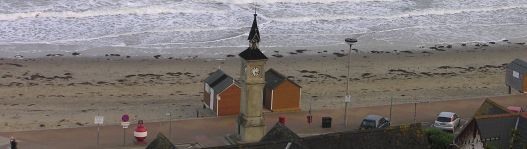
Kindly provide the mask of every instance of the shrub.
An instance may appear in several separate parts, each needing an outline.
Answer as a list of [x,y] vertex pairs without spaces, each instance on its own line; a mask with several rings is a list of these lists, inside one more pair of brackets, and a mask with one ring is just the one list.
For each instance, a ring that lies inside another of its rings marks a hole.
[[453,134],[445,132],[445,131],[435,128],[427,128],[426,127],[425,132],[428,138],[428,142],[430,143],[431,147],[431,149],[444,149],[448,148],[450,144],[452,144],[454,138]]

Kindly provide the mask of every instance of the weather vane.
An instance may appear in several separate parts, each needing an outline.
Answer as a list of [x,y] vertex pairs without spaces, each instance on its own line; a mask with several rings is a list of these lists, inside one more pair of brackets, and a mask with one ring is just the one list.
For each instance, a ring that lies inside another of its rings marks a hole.
[[254,14],[258,13],[257,12],[257,7],[256,0],[253,0],[254,8]]

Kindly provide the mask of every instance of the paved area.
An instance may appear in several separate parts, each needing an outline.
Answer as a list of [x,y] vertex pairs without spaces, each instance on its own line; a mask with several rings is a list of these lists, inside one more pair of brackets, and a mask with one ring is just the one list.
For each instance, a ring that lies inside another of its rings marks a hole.
[[[223,145],[228,142],[223,138],[229,134],[233,134],[235,127],[235,116],[228,116],[224,117],[181,120],[169,122],[162,122],[146,123],[145,125],[148,129],[148,141],[152,140],[158,132],[162,132],[176,144],[196,144],[196,146],[206,147]],[[313,118],[313,123],[308,125],[306,117],[308,112],[274,113],[265,113],[265,118],[268,130],[277,122],[279,116],[285,116],[287,120],[286,125],[301,136],[305,136],[356,129],[359,125],[363,117],[368,114],[377,114],[389,117],[390,113],[390,105],[387,106],[361,107],[354,107],[349,110],[348,119],[348,127],[344,127],[343,109],[325,110],[312,112]],[[67,148],[90,149],[97,148],[97,127],[85,127],[79,128],[19,132],[0,132],[0,138],[7,138],[13,136],[22,141],[19,145],[22,148],[57,149]],[[469,119],[474,113],[486,97],[481,98],[467,99],[426,103],[408,104],[393,105],[392,110],[392,125],[413,123],[415,114],[415,122],[425,122],[430,124],[434,121],[436,114],[442,111],[449,111],[458,113],[462,118]],[[125,137],[125,145],[123,145],[123,130],[121,126],[115,125],[100,127],[100,143],[99,148],[145,148],[142,146],[137,146],[133,144],[133,129],[136,125],[131,125],[129,129],[124,130]],[[489,97],[491,99],[504,106],[527,106],[527,95],[515,95],[511,96]],[[333,119],[332,128],[325,129],[321,128],[321,117],[330,115]],[[7,148],[4,142],[0,142],[0,148]],[[172,127],[172,133],[168,133],[170,124]]]

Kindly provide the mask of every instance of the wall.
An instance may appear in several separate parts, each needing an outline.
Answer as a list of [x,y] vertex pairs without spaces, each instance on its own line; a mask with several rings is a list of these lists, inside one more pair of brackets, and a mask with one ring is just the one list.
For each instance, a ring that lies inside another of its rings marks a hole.
[[300,102],[300,88],[288,80],[283,82],[275,88],[273,95],[274,95],[273,100],[273,109],[270,109],[274,112],[285,111],[296,111],[300,110],[299,106]]
[[218,95],[220,98],[219,102],[218,100],[219,105],[218,106],[219,110],[217,115],[220,116],[230,115],[234,115],[239,114],[240,108],[240,103],[241,89],[237,86],[233,84],[226,89]]

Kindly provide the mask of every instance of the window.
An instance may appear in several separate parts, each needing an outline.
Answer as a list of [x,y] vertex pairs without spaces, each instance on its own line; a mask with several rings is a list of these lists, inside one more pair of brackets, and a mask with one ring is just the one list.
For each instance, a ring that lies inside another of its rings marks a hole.
[[388,121],[384,118],[381,119],[381,124],[387,123]]
[[360,125],[364,128],[375,128],[376,126],[376,122],[372,120],[363,120],[362,124]]
[[437,121],[442,122],[451,122],[452,121],[451,118],[447,117],[437,117]]
[[519,73],[517,71],[513,71],[513,77],[518,78],[519,78]]

